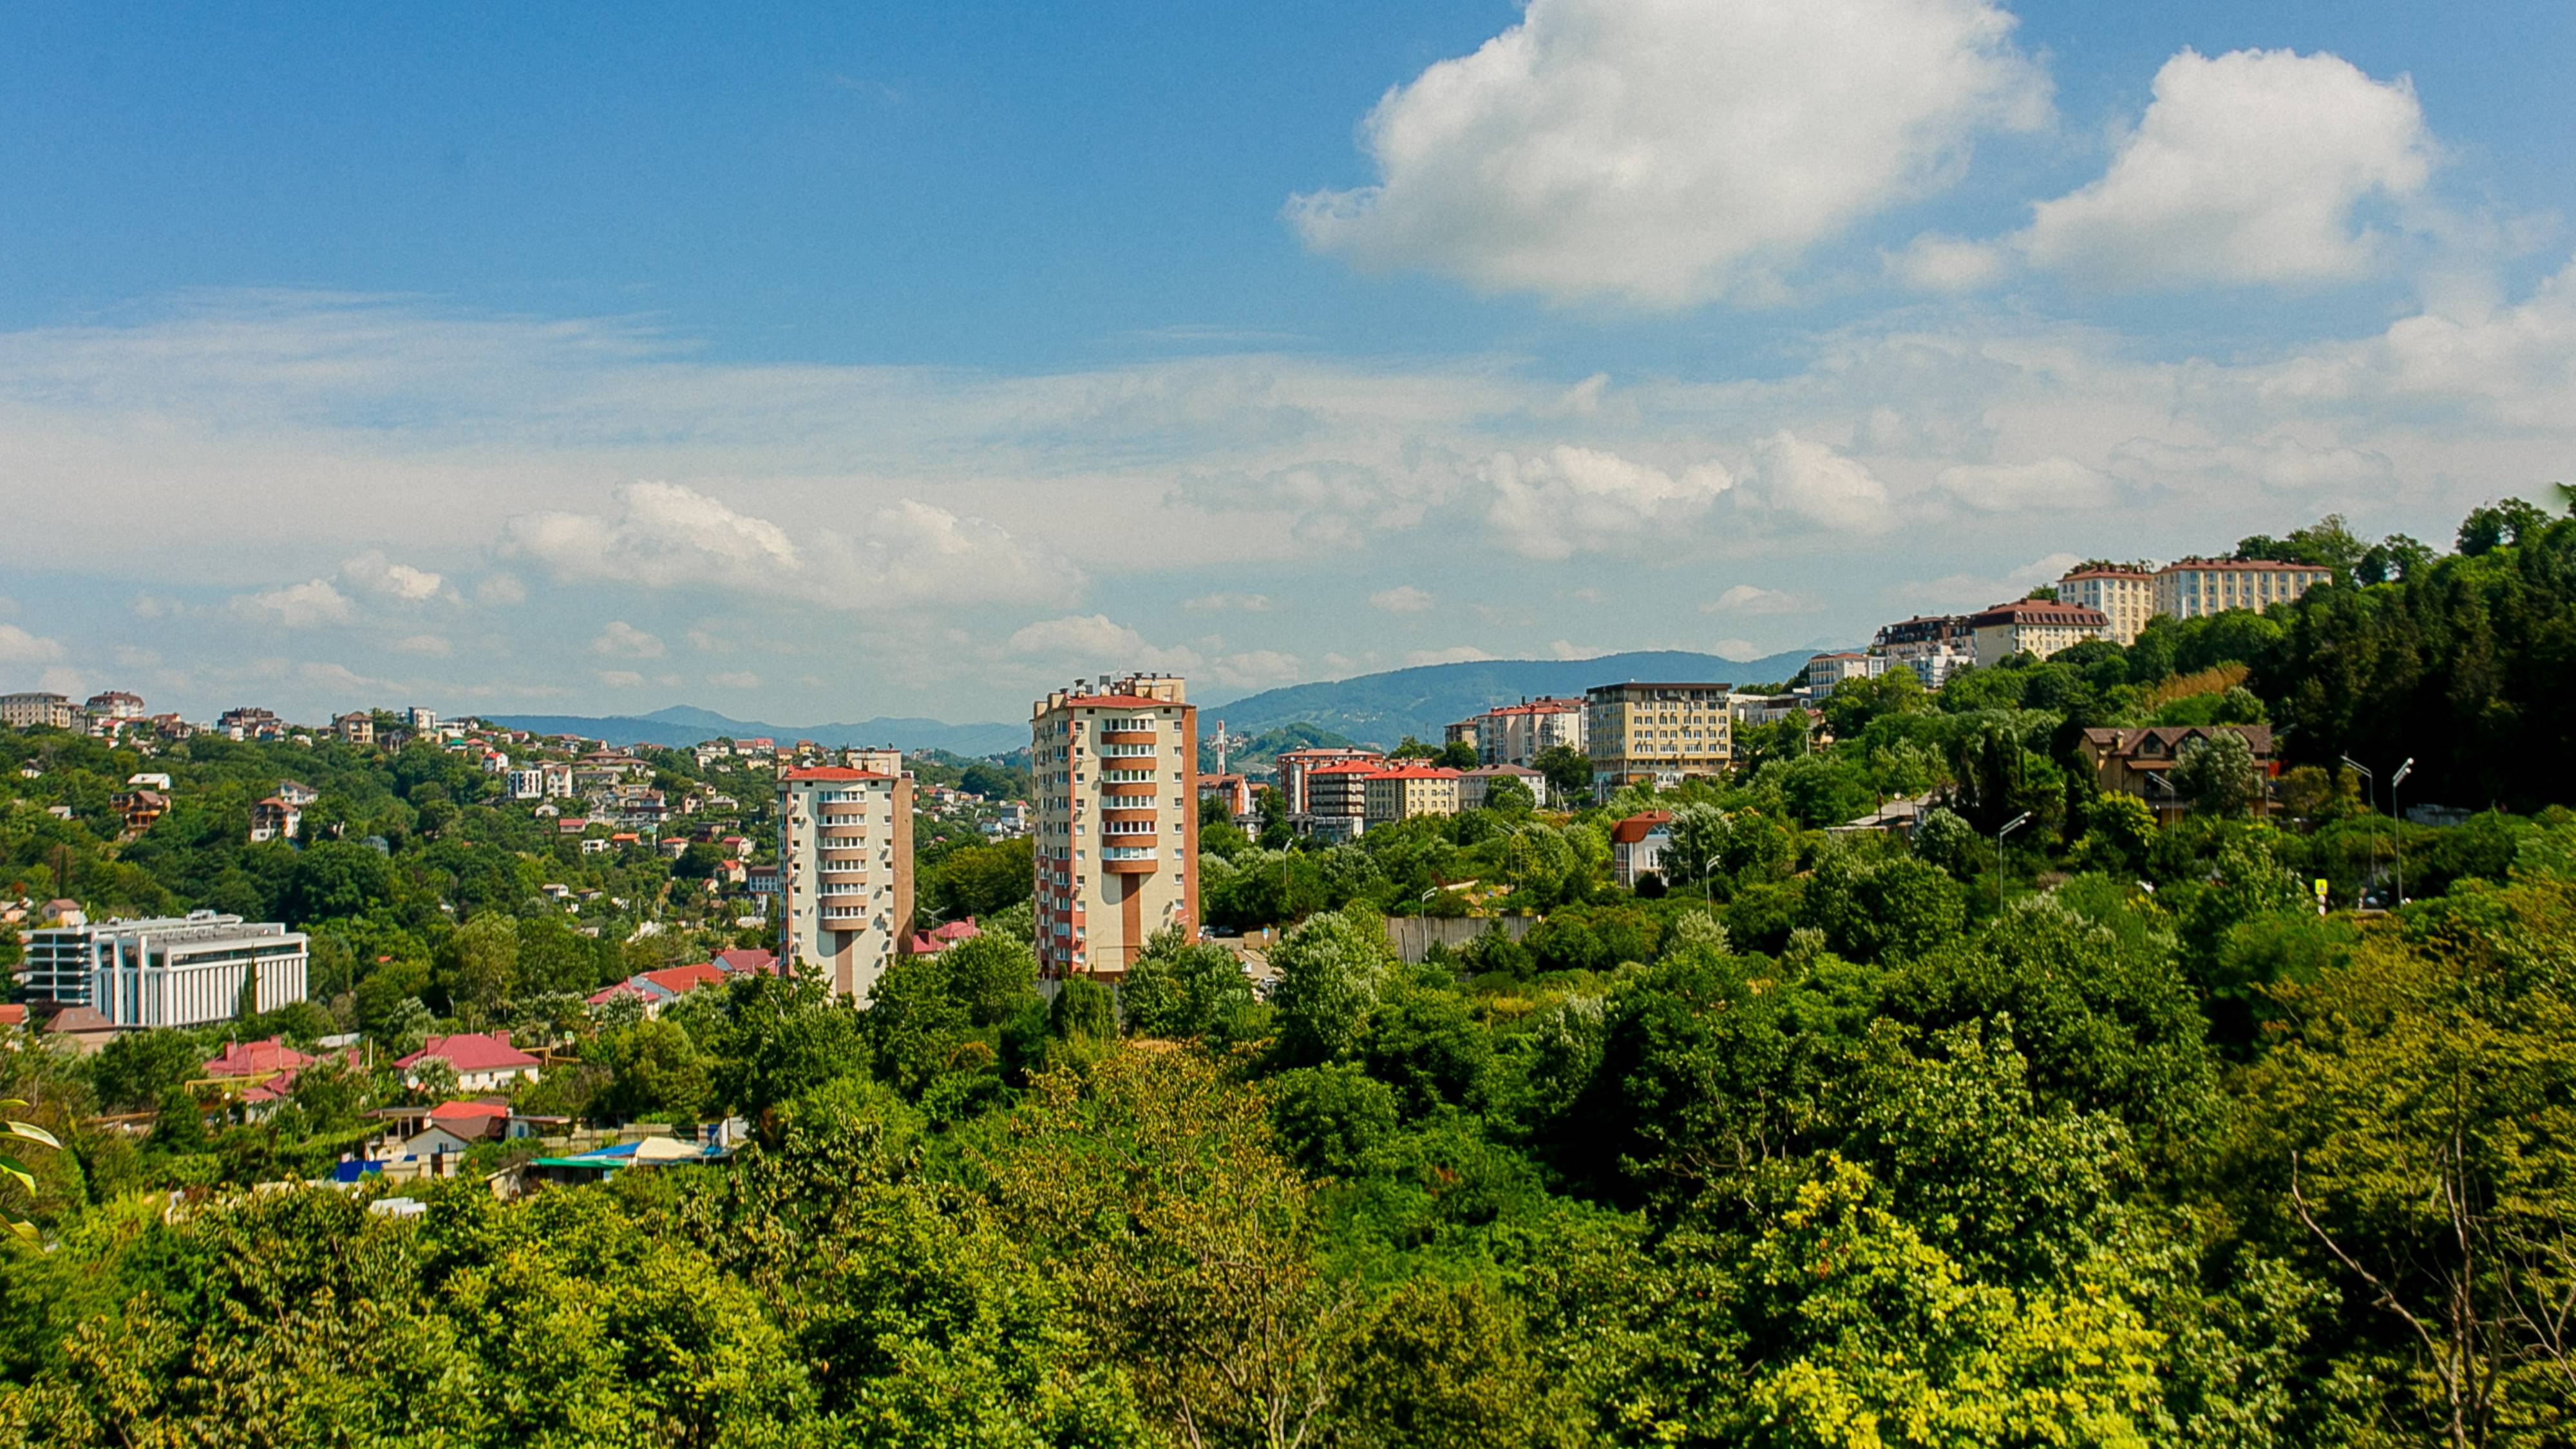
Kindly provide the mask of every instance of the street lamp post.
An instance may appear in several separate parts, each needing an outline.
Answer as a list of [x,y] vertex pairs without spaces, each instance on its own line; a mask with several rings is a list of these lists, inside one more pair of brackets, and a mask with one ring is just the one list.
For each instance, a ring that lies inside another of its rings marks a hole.
[[1712,855],[1703,861],[1704,903],[1713,907],[1713,888],[1712,877],[1714,861],[1719,857]]
[[2005,837],[2028,822],[2031,817],[2027,811],[2000,826],[1996,834],[1997,860],[1997,897],[1999,915],[2004,907],[2006,866],[2003,850],[2003,842]]
[[[2366,810],[2370,817],[2370,847],[2372,872],[2375,873],[2376,859],[2376,830],[2375,775],[2346,755],[2342,759],[2343,764],[2361,776],[2366,782]],[[2362,903],[2366,904],[2368,880],[2366,876],[2362,891]]]
[[2411,772],[2414,760],[2409,756],[2392,775],[2391,791],[2392,838],[2395,869],[2396,904],[2402,908],[2405,901],[2403,881],[2402,840],[2402,819],[2398,814],[2397,791]]

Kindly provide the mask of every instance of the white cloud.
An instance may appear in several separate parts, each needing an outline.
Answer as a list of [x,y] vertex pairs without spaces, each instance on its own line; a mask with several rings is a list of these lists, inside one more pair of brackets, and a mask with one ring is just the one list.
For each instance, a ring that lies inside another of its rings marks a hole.
[[1068,663],[1093,663],[1138,668],[1187,670],[1198,665],[1202,656],[1187,647],[1162,648],[1151,644],[1135,630],[1099,614],[1069,616],[1033,623],[1014,631],[1004,646],[1011,654]]
[[1791,592],[1767,589],[1748,584],[1737,584],[1726,589],[1714,600],[1702,606],[1702,612],[1753,615],[1778,615],[1812,611],[1817,606],[1813,600]]
[[2211,59],[2186,49],[2161,67],[2145,115],[2100,179],[2065,197],[2039,203],[2021,242],[2033,262],[2114,289],[2196,284],[2309,283],[2353,278],[2373,269],[2384,235],[2355,221],[2355,209],[2373,197],[2403,201],[2421,192],[2434,165],[2434,147],[2409,81],[2377,82],[2338,56],[2240,50]]
[[620,620],[612,620],[590,644],[591,652],[602,655],[633,658],[659,658],[666,652],[664,642],[656,636]]
[[308,629],[351,623],[355,617],[354,605],[327,579],[314,579],[305,583],[288,585],[270,591],[234,596],[226,606],[236,617],[289,629]]
[[1364,125],[1378,185],[1295,196],[1288,211],[1310,245],[1373,268],[1416,267],[1452,273],[1485,290],[1531,290],[1558,300],[1608,298],[1657,309],[1765,292],[1776,272],[1864,217],[1946,185],[1981,132],[2040,124],[2047,114],[2047,81],[2010,43],[2013,17],[1984,0],[1531,0],[1521,21],[1468,56],[1442,61],[1380,99]]
[[1713,502],[1735,484],[1726,468],[1713,462],[1686,468],[1678,477],[1608,452],[1562,445],[1535,457],[1496,452],[1478,472],[1495,494],[1487,511],[1488,522],[1512,550],[1531,558],[1564,559],[1578,552],[1633,548],[1650,534],[1660,535],[1705,513]]
[[58,662],[66,656],[63,646],[54,639],[34,635],[16,624],[0,623],[0,663],[19,664],[40,664]]
[[1186,611],[1201,612],[1218,612],[1231,610],[1249,613],[1262,613],[1271,611],[1274,606],[1272,599],[1265,594],[1216,592],[1197,596],[1185,601],[1182,606]]
[[1945,294],[1959,294],[1980,290],[2000,280],[2008,268],[2003,250],[1993,244],[1926,232],[1914,238],[1905,248],[1884,258],[1887,271],[1915,290]]
[[2023,463],[1955,465],[1942,470],[1936,479],[1939,487],[1970,508],[1989,513],[2105,507],[2115,500],[2110,482],[2099,471],[2060,455]]
[[757,673],[745,671],[710,673],[706,678],[707,685],[720,688],[739,690],[751,690],[759,688],[763,682]]
[[614,688],[631,688],[640,686],[645,682],[643,674],[630,670],[602,670],[595,673],[602,684]]
[[2191,445],[2139,438],[2116,450],[2111,466],[2125,473],[2186,492],[2250,484],[2275,494],[2329,494],[2339,502],[2388,492],[2397,484],[2394,461],[2379,452],[2340,446],[2312,446],[2293,437],[2277,437],[2251,444]]
[[505,526],[505,551],[534,559],[563,580],[612,581],[659,589],[688,587],[761,596],[791,597],[842,610],[931,602],[992,601],[1058,597],[1081,587],[1081,573],[1022,545],[998,526],[907,498],[874,510],[869,535],[857,541],[822,526],[801,530],[801,541],[778,524],[681,485],[639,481],[616,489],[614,515],[553,512],[514,516]]
[[1761,647],[1749,641],[1738,638],[1730,638],[1717,641],[1711,648],[1711,652],[1732,662],[1747,662],[1762,657],[1764,652]]
[[1275,650],[1251,650],[1221,656],[1210,661],[1208,666],[1214,680],[1225,687],[1259,689],[1296,682],[1305,677],[1305,668],[1299,656]]
[[1890,591],[1894,597],[1930,605],[1936,609],[1956,611],[1977,609],[2026,596],[2031,587],[2058,579],[2082,561],[2078,554],[2058,551],[2008,570],[1998,577],[1958,572],[1929,581],[1904,585]]
[[1412,651],[1406,655],[1404,662],[1407,667],[1462,662],[1475,662],[1492,660],[1501,657],[1475,646],[1462,645],[1445,648]]
[[526,588],[519,579],[509,573],[494,573],[485,576],[476,584],[475,595],[477,602],[488,607],[510,607],[524,603],[527,598]]
[[1417,587],[1409,585],[1400,585],[1373,593],[1368,597],[1372,607],[1388,613],[1407,614],[1427,612],[1435,607],[1436,601],[1433,595]]
[[453,653],[453,646],[449,640],[441,636],[430,634],[417,634],[397,639],[392,647],[403,652],[438,657],[450,657]]
[[1784,429],[1769,436],[1755,447],[1756,470],[1738,495],[1739,504],[1830,530],[1857,533],[1881,532],[1896,524],[1888,489],[1867,467],[1824,444],[1811,441]]
[[392,601],[420,604],[438,597],[446,590],[441,574],[393,562],[380,550],[370,550],[344,561],[340,573],[341,579],[359,589]]

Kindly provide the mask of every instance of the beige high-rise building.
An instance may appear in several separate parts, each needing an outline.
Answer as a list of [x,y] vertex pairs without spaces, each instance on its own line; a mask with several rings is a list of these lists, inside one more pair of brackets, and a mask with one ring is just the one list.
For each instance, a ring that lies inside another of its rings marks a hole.
[[2156,575],[2139,568],[2097,566],[2078,569],[2061,577],[2055,590],[2058,602],[2095,609],[2104,615],[2109,624],[2106,636],[2125,646],[2134,643],[2139,632],[2156,612]]
[[912,778],[898,767],[889,770],[834,766],[782,769],[777,776],[781,843],[779,889],[782,902],[782,957],[793,965],[818,967],[833,990],[864,1003],[913,929],[914,903]]
[[1992,668],[2015,654],[2027,653],[2043,660],[2084,640],[2106,637],[2110,626],[2106,616],[2094,608],[2054,601],[2026,599],[2002,604],[1968,617],[1978,668]]
[[1365,823],[1370,826],[1387,824],[1420,815],[1456,815],[1459,810],[1459,771],[1427,765],[1417,760],[1407,760],[1363,776],[1363,803]]
[[1585,718],[1583,701],[1569,698],[1544,698],[1496,707],[1475,718],[1475,741],[1481,763],[1527,766],[1545,749],[1564,744],[1581,751],[1585,745]]
[[1623,785],[1640,782],[1670,787],[1689,777],[1722,775],[1731,761],[1731,685],[1726,683],[1627,683],[1596,686],[1586,691],[1584,728],[1596,794],[1605,799]]
[[1050,977],[1122,975],[1157,930],[1175,926],[1194,937],[1198,923],[1196,719],[1178,676],[1139,674],[1053,692],[1033,708],[1032,740],[1037,802],[1034,835],[1035,904],[1040,969]]

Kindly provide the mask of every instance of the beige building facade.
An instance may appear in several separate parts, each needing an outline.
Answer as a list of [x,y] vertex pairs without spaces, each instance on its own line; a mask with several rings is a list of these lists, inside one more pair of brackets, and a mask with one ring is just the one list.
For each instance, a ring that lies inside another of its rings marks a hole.
[[1688,777],[1722,775],[1732,759],[1731,685],[1724,683],[1627,683],[1594,686],[1586,692],[1584,726],[1596,794],[1604,798],[1627,783],[1677,784]]
[[1365,824],[1373,827],[1421,815],[1454,815],[1459,812],[1459,771],[1414,762],[1374,772],[1363,778]]
[[2015,654],[2026,652],[2043,659],[2086,639],[2106,637],[2110,622],[2098,609],[2044,600],[2027,599],[1997,606],[1969,617],[1977,667],[1990,669]]
[[839,766],[782,769],[777,776],[781,840],[779,887],[782,899],[782,956],[796,966],[817,968],[834,991],[864,1004],[913,929],[914,897],[912,779],[907,773]]
[[1196,715],[1177,676],[1140,674],[1052,692],[1032,709],[1032,744],[1038,803],[1034,823],[1036,917],[1041,971],[1056,978],[1079,975],[1122,976],[1155,932],[1172,926],[1194,936],[1198,925]]
[[1568,698],[1542,698],[1493,708],[1471,722],[1476,726],[1474,740],[1481,764],[1528,766],[1546,749],[1561,745],[1583,750],[1586,738],[1584,701]]
[[42,691],[0,695],[0,725],[18,728],[46,726],[63,729],[72,729],[78,712],[67,696]]
[[2183,620],[2236,609],[2260,610],[2272,603],[2290,601],[2333,576],[2331,570],[2321,567],[2266,560],[2186,560],[2167,565],[2154,576],[2154,611]]
[[2132,643],[2156,611],[2156,574],[2137,568],[2093,567],[2080,569],[2062,576],[2055,587],[2059,603],[2092,608],[2103,614],[2109,624],[2105,636],[2125,646]]

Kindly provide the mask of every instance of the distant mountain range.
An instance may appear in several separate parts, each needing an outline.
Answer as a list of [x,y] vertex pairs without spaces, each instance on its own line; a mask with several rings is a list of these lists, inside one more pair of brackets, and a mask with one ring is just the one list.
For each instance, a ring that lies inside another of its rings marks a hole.
[[[1641,651],[1581,660],[1495,660],[1430,665],[1276,689],[1202,707],[1206,730],[1221,716],[1231,734],[1256,735],[1291,724],[1308,724],[1368,744],[1391,747],[1408,734],[1436,744],[1445,725],[1499,704],[1545,695],[1578,695],[1592,685],[1629,681],[1758,683],[1792,679],[1816,650],[1801,649],[1745,662],[1688,651]],[[493,723],[543,734],[575,734],[608,742],[683,747],[717,737],[810,740],[825,746],[890,745],[909,751],[937,749],[968,757],[1004,754],[1029,745],[1025,723],[950,723],[924,718],[882,717],[854,723],[794,726],[739,720],[696,707],[676,706],[639,716],[494,715]]]
[[543,734],[575,734],[615,744],[647,744],[681,748],[719,737],[768,737],[782,741],[811,740],[824,746],[889,745],[908,751],[937,749],[968,757],[998,754],[1025,747],[1030,739],[1026,724],[976,723],[957,725],[926,718],[882,717],[854,723],[790,726],[733,719],[702,708],[675,706],[641,716],[594,717],[541,715],[491,716],[493,724]]
[[1500,704],[1538,696],[1577,696],[1592,685],[1630,681],[1769,683],[1798,675],[1816,649],[1801,649],[1745,662],[1689,651],[1640,651],[1580,660],[1494,660],[1419,666],[1335,681],[1288,686],[1202,707],[1203,732],[1221,716],[1230,734],[1257,735],[1286,723],[1306,723],[1370,744],[1391,747],[1408,734],[1436,745],[1445,726]]

